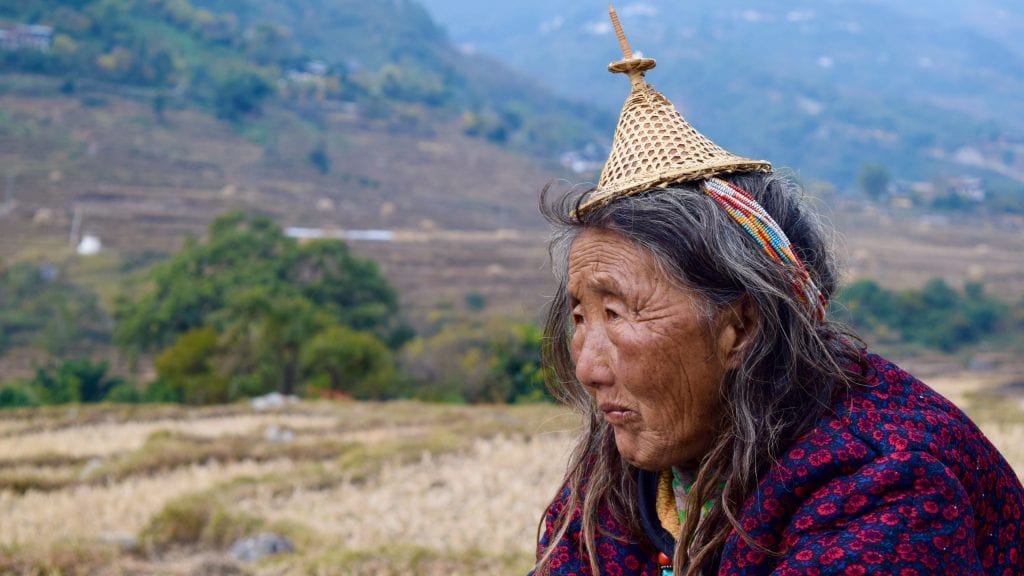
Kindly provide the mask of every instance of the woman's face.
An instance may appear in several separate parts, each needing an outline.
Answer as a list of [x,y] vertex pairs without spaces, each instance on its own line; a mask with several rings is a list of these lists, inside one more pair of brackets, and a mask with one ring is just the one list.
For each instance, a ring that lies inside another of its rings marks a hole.
[[651,255],[615,232],[588,228],[575,239],[569,257],[569,295],[574,327],[571,345],[577,379],[584,385],[612,427],[619,452],[632,465],[652,471],[696,461],[706,452],[712,442],[721,409],[720,390],[728,359],[738,343],[737,328],[729,321],[718,321],[708,328],[697,295],[673,282],[657,268]]

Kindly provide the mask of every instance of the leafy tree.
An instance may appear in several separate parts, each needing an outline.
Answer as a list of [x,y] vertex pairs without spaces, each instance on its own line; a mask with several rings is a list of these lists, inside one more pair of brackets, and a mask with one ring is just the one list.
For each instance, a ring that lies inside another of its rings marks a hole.
[[364,330],[375,330],[382,336],[389,336],[388,332],[396,328],[394,321],[398,308],[397,294],[380,272],[375,261],[353,257],[346,243],[334,241],[308,243],[300,247],[288,265],[285,278],[301,287],[302,294],[316,305],[325,307],[331,311],[343,325]]
[[443,79],[438,75],[421,67],[405,66],[390,63],[381,67],[378,83],[379,93],[387,98],[401,101],[421,103],[430,106],[441,106],[447,98],[446,88]]
[[150,394],[164,400],[194,404],[201,404],[230,401],[234,399],[228,387],[228,378],[215,371],[214,360],[217,350],[217,334],[210,326],[191,330],[180,335],[171,346],[163,350],[154,361],[159,379],[149,386],[160,394]]
[[891,320],[896,311],[896,302],[893,294],[883,288],[876,282],[872,280],[859,280],[852,283],[843,290],[837,300],[843,306],[833,307],[833,311],[845,309],[844,319],[860,329],[871,330],[878,330],[886,326]]
[[235,389],[246,395],[261,394],[276,390],[286,394],[295,394],[301,379],[300,352],[306,344],[328,320],[328,316],[319,314],[317,309],[308,299],[296,294],[273,294],[265,287],[242,289],[234,293],[224,309],[211,316],[211,322],[220,328],[220,357],[218,363],[220,373],[229,374]]
[[214,105],[217,117],[231,121],[237,121],[246,115],[255,114],[259,112],[263,100],[273,92],[273,85],[269,80],[259,73],[249,70],[241,69],[232,71],[217,81],[214,87],[215,94]]
[[330,170],[330,160],[327,152],[326,143],[321,140],[313,150],[308,155],[309,162],[322,174],[327,174]]
[[[190,241],[183,250],[152,270],[153,290],[137,299],[121,298],[117,307],[117,342],[127,350],[137,352],[162,350],[156,360],[159,384],[154,390],[169,391],[172,397],[190,403],[222,402],[275,390],[288,394],[297,393],[304,382],[322,377],[343,378],[384,387],[381,374],[392,376],[390,354],[378,354],[375,345],[381,341],[371,334],[356,339],[352,334],[373,331],[382,337],[396,333],[397,297],[373,262],[353,257],[344,242],[326,241],[299,245],[266,217],[232,213],[212,221],[207,242]],[[347,342],[356,348],[335,354],[371,354],[375,362],[352,365],[353,374],[345,374],[325,356],[329,343]],[[358,393],[365,396],[382,395],[363,386]],[[365,373],[371,365],[374,378]]]
[[516,324],[503,338],[497,339],[492,343],[492,351],[495,357],[494,372],[503,383],[504,397],[499,399],[508,402],[536,401],[548,398],[544,383],[544,372],[540,363],[540,352],[543,333],[537,326],[530,324]]
[[118,325],[115,335],[117,343],[129,350],[152,351],[167,346],[180,334],[212,322],[211,315],[228,307],[236,292],[243,289],[261,288],[276,298],[290,296],[305,298],[315,307],[341,324],[358,329],[373,329],[385,334],[393,328],[398,310],[396,294],[373,262],[352,256],[345,244],[337,241],[313,242],[300,246],[267,217],[230,213],[211,222],[207,242],[190,241],[184,249],[154,269],[151,275],[154,289],[136,300],[125,297],[119,299],[116,309]]
[[887,192],[891,177],[888,170],[884,166],[877,164],[867,164],[862,167],[858,177],[858,180],[861,190],[869,197],[877,201],[884,197]]
[[486,296],[477,292],[471,292],[465,296],[464,301],[467,308],[472,311],[477,312],[483,311],[487,306],[488,302]]

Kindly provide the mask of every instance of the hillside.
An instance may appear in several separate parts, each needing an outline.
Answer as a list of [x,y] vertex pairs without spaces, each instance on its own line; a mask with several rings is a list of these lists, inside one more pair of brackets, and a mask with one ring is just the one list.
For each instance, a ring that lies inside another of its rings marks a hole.
[[[1020,195],[1024,187],[1024,162],[1019,145],[1024,139],[1024,109],[1019,96],[1024,88],[1024,57],[1019,32],[1012,24],[1024,18],[1021,8],[1007,1],[914,3],[848,2],[675,2],[654,0],[619,3],[619,12],[635,49],[659,60],[659,67],[648,75],[651,82],[670,97],[699,128],[729,149],[795,168],[808,179],[825,179],[847,189],[854,186],[859,169],[866,163],[883,163],[899,178],[923,180],[956,173],[982,174],[991,185]],[[604,71],[604,63],[621,58],[601,3],[531,1],[488,7],[464,0],[424,0],[457,42],[535,75],[562,94],[612,110],[619,108],[627,90],[625,82]]]
[[[187,236],[202,235],[213,216],[234,208],[268,214],[284,226],[319,228],[343,237],[344,231],[387,230],[390,234],[350,241],[356,254],[375,258],[399,292],[412,324],[423,327],[440,311],[485,312],[535,320],[550,292],[544,245],[545,227],[536,210],[537,191],[555,176],[574,184],[594,179],[593,169],[574,174],[559,164],[561,152],[572,149],[599,163],[625,84],[603,70],[603,63],[618,56],[606,33],[573,33],[569,23],[535,37],[536,19],[555,8],[530,2],[508,14],[505,6],[465,8],[492,42],[508,41],[511,28],[520,36],[501,58],[549,57],[514,73],[494,56],[455,47],[441,27],[415,2],[197,0],[194,4],[168,0],[43,1],[0,4],[0,29],[25,24],[51,26],[49,51],[0,50],[0,261],[50,261],[95,292],[108,307],[118,294],[131,289],[145,267],[179,248]],[[1024,282],[1019,260],[1021,220],[1010,217],[967,216],[921,225],[910,211],[879,214],[842,206],[833,218],[847,241],[840,254],[854,277],[878,277],[887,287],[914,288],[935,275],[959,286],[967,279],[985,282],[992,293],[1017,301]],[[709,82],[715,79],[711,47],[690,42],[653,49],[663,64],[651,75],[709,134],[737,151],[800,167],[803,179],[814,180],[817,161],[855,173],[870,156],[832,128],[782,107],[767,114],[759,103],[737,100],[732,108],[679,96],[670,89],[682,65],[695,64]],[[917,123],[916,116],[845,99],[837,85],[823,82],[817,87],[831,108],[869,115],[861,123],[843,120],[869,142],[879,135],[871,118]],[[621,9],[630,30],[652,30],[633,39],[638,48],[667,38],[669,22],[639,5]],[[785,138],[762,129],[762,122],[796,138],[810,124],[823,130],[809,146],[807,165],[786,158]],[[595,101],[585,105],[554,95],[534,79],[586,77],[592,89],[577,92]],[[897,178],[907,176],[890,163],[915,150],[903,146],[904,132],[878,150]],[[715,97],[747,93],[757,73],[734,75]],[[793,98],[790,78],[765,78],[766,93],[783,101]],[[92,258],[76,257],[74,247],[86,234],[99,238],[105,251]],[[742,141],[729,131],[743,117],[757,118]],[[577,47],[592,50],[597,40],[605,52],[581,62]],[[922,121],[922,126],[946,139],[956,131]],[[581,22],[604,22],[604,14],[591,6]],[[741,51],[726,52],[744,67],[755,68]],[[723,130],[714,127],[712,109],[729,118]],[[838,198],[825,185],[813,191],[833,203]],[[705,18],[711,24],[729,12],[712,12]],[[823,5],[815,18],[824,20],[830,5]],[[928,255],[923,261],[907,261],[907,255]],[[32,370],[27,359],[17,370]]]
[[[487,296],[497,310],[535,316],[512,298],[522,285],[502,279],[517,270],[529,270],[531,282],[542,276],[544,251],[522,249],[539,247],[542,227],[536,208],[538,190],[562,172],[556,157],[603,135],[615,117],[562,99],[490,59],[458,52],[417,3],[300,2],[120,0],[80,2],[46,0],[32,3],[0,3],[0,28],[14,33],[28,25],[46,26],[48,50],[37,50],[11,39],[0,53],[0,161],[3,189],[0,201],[0,261],[56,261],[111,302],[130,274],[180,247],[186,236],[203,234],[211,217],[234,208],[269,214],[285,226],[346,230],[385,229],[399,231],[400,242],[368,246],[400,287],[423,291],[410,297],[414,316],[437,304],[458,305],[470,291]],[[85,234],[99,237],[106,255],[87,261],[72,258],[73,248]],[[457,260],[481,245],[488,246],[485,276]],[[459,232],[516,229],[519,240],[471,232],[468,241]],[[440,286],[423,286],[424,275],[439,279]]]
[[[64,238],[77,208],[84,226],[104,227],[103,219],[121,220],[115,230],[103,230],[112,246],[165,249],[181,240],[183,231],[198,232],[213,213],[228,207],[256,209],[278,215],[287,224],[352,228],[409,227],[484,229],[531,226],[535,192],[557,170],[543,160],[596,138],[601,116],[542,91],[533,82],[490,61],[457,52],[416,3],[294,2],[284,4],[241,0],[192,5],[168,0],[123,0],[81,3],[50,0],[25,6],[0,5],[0,24],[12,30],[23,23],[49,27],[48,49],[6,49],[0,53],[0,148],[7,174],[6,200],[16,202],[3,222],[6,238]],[[8,242],[1,251],[9,257],[19,251]]]

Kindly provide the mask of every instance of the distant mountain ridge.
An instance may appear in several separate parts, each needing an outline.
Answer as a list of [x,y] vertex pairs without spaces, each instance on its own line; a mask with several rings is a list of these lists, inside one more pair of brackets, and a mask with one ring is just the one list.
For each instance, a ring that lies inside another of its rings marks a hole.
[[[925,3],[854,0],[814,2],[727,0],[713,2],[622,1],[616,6],[635,49],[659,60],[659,67],[648,74],[649,81],[673,100],[697,127],[723,145],[747,156],[766,157],[799,170],[803,175],[851,186],[864,163],[882,163],[899,177],[923,179],[950,173],[979,173],[1010,187],[1024,188],[1024,159],[1019,150],[1024,138],[1024,66],[1024,9],[1006,0],[941,0]],[[467,0],[423,0],[456,41],[534,74],[560,93],[611,110],[617,109],[629,89],[624,81],[605,72],[603,64],[621,57],[607,22],[604,3],[574,0],[555,3],[531,0],[485,7]],[[965,149],[982,155],[995,171],[957,163],[957,153]]]

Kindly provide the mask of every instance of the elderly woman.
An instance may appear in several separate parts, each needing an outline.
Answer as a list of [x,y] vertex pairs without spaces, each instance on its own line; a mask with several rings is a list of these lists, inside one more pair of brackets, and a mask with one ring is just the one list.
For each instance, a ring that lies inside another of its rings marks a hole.
[[544,205],[556,228],[551,254],[559,287],[548,316],[546,360],[554,375],[553,393],[583,414],[585,424],[569,463],[564,483],[542,519],[535,575],[701,575],[1024,574],[1024,490],[1010,466],[962,411],[891,362],[866,352],[858,339],[823,314],[838,277],[824,233],[789,182],[771,173],[771,165],[731,155],[696,132],[642,77],[654,61],[633,57],[613,15],[626,58],[609,68],[629,74],[634,88],[620,118],[613,150],[595,190]]

